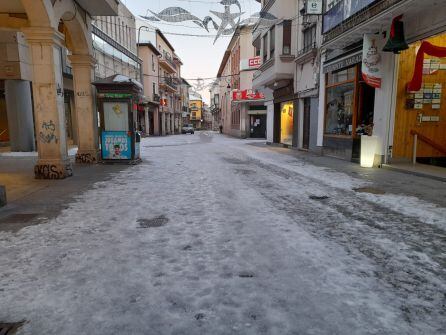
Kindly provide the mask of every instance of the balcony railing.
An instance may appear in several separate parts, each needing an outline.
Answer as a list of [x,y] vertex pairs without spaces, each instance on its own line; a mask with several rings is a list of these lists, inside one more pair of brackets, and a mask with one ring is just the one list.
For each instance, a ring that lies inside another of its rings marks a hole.
[[314,42],[310,44],[306,46],[297,52],[297,57],[299,57],[308,53],[311,51],[316,49],[317,47],[316,42]]
[[162,59],[166,61],[171,66],[175,69],[177,68],[177,67],[174,61],[173,60],[172,56],[168,53],[167,52],[163,52],[163,56]]
[[169,87],[174,90],[177,90],[178,86],[175,79],[173,78],[166,77],[162,79],[161,78],[161,83],[168,86]]

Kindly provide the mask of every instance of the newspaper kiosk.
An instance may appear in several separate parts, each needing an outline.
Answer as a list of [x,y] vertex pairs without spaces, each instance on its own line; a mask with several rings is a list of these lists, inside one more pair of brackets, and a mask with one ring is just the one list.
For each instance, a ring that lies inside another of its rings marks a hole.
[[115,75],[92,83],[97,88],[97,92],[100,120],[101,154],[102,161],[106,163],[115,163],[119,162],[128,163],[136,163],[140,161],[140,148],[141,136],[137,129],[137,107],[142,95],[142,85],[130,78],[122,75]]

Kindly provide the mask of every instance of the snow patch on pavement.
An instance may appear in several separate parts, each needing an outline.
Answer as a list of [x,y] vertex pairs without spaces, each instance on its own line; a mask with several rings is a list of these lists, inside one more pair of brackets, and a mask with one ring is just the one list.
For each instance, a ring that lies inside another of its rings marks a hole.
[[404,195],[390,194],[379,195],[363,193],[358,196],[374,203],[378,204],[391,210],[407,216],[413,217],[423,223],[437,225],[438,227],[446,230],[446,208],[441,207],[431,203],[422,200],[416,197]]

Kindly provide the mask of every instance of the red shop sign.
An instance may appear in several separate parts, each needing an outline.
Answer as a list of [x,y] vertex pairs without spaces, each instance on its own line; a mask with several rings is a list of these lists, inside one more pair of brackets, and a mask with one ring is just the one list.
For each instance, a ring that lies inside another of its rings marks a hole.
[[253,100],[261,100],[265,99],[265,98],[264,94],[258,91],[248,90],[241,90],[243,91],[238,90],[234,90],[233,93],[233,101]]

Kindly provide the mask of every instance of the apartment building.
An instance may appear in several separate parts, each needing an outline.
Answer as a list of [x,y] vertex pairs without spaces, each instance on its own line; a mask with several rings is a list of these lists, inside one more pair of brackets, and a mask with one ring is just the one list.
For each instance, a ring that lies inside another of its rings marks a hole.
[[180,107],[181,113],[181,129],[184,124],[190,124],[190,115],[189,102],[190,88],[192,87],[186,79],[182,78],[181,77],[180,94],[181,109]]
[[217,79],[211,84],[210,91],[210,110],[212,114],[212,129],[216,130],[219,129],[220,125],[222,125],[221,120],[220,96],[220,84],[221,80]]
[[196,130],[198,130],[202,129],[203,123],[203,102],[202,97],[196,94],[190,94],[189,99],[190,121],[193,126]]
[[156,43],[158,50],[161,54],[159,58],[159,83],[160,105],[160,118],[158,126],[160,135],[166,135],[180,132],[180,124],[181,114],[179,106],[179,102],[180,92],[179,87],[181,75],[181,68],[182,62],[175,53],[175,49],[161,31],[157,29],[156,32]]
[[161,54],[155,46],[150,42],[138,43],[138,52],[139,56],[142,61],[143,85],[144,87],[144,109],[138,113],[139,124],[140,130],[145,136],[153,135],[158,136],[160,135],[159,128],[154,125],[159,125],[160,121],[159,108],[160,103],[159,86],[159,58]]
[[265,100],[263,93],[253,90],[252,85],[254,72],[260,65],[260,58],[252,44],[252,25],[241,25],[236,30],[228,46],[221,63],[217,76],[221,85],[222,92],[218,94],[224,98],[219,102],[226,105],[220,107],[222,120],[223,132],[229,135],[242,138],[255,137],[265,137],[266,129],[266,109],[264,105]]
[[299,102],[294,93],[294,77],[296,65],[294,61],[297,55],[297,29],[299,13],[297,0],[261,0],[262,11],[277,19],[269,26],[257,24],[253,31],[252,38],[252,43],[260,57],[262,63],[260,67],[253,75],[253,89],[261,91],[265,99],[265,105],[267,109],[267,143],[278,143],[288,146],[298,146],[298,119],[295,112],[299,106]]

